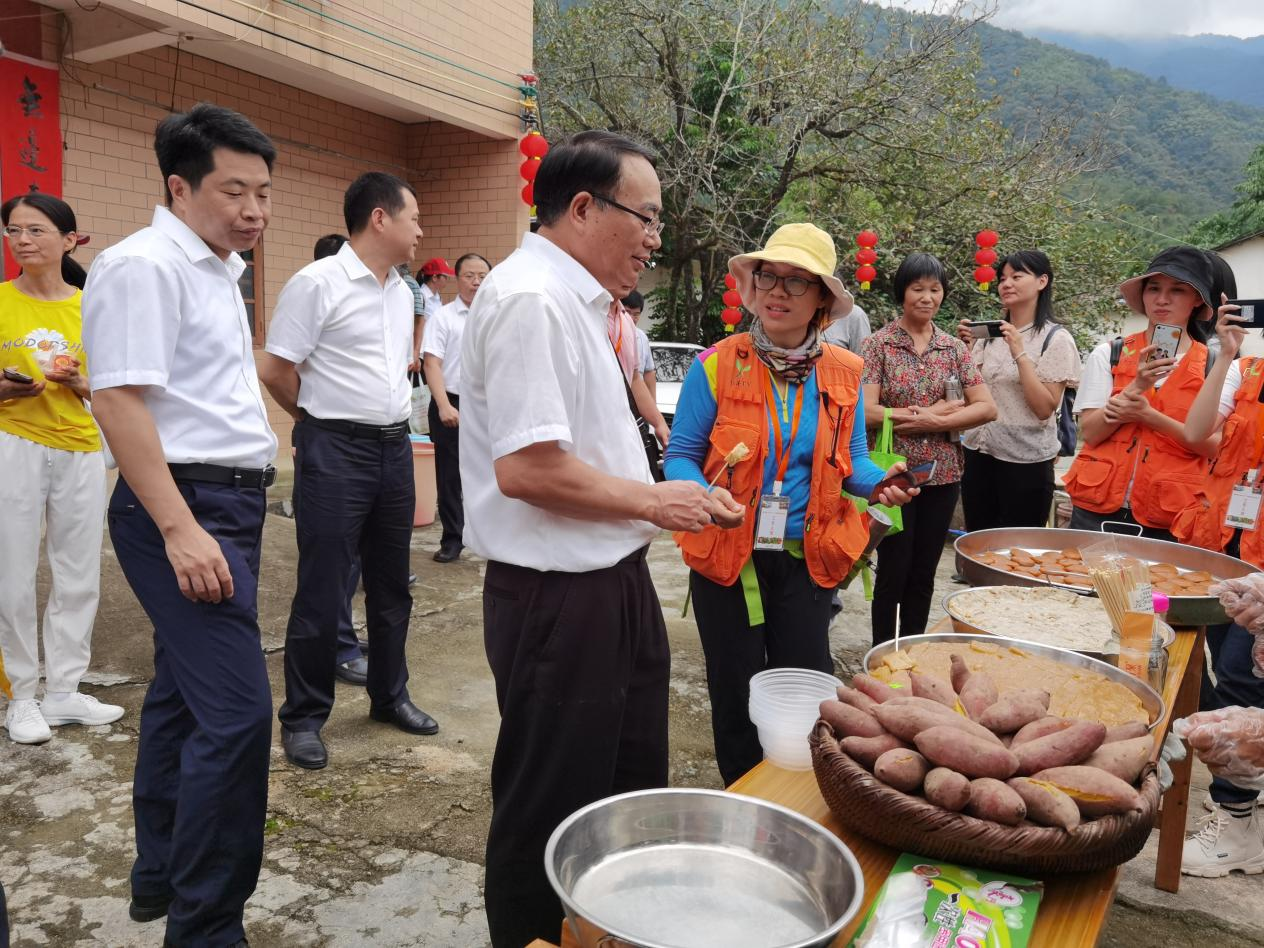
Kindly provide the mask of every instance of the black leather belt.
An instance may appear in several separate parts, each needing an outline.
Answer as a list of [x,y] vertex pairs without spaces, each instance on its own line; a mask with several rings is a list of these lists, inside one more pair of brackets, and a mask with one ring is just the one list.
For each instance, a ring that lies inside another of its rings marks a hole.
[[268,488],[274,483],[276,476],[276,469],[270,465],[262,469],[245,469],[205,463],[173,463],[168,466],[174,480],[215,484],[242,489]]
[[407,439],[409,434],[408,425],[406,421],[388,425],[378,425],[342,420],[317,418],[305,412],[303,418],[303,423],[309,423],[316,427],[346,435],[353,438],[362,438],[372,440],[387,441]]

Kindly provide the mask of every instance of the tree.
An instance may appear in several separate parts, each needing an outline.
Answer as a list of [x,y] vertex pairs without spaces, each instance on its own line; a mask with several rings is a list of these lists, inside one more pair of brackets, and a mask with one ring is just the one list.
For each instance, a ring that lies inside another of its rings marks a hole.
[[1228,210],[1215,214],[1196,225],[1190,236],[1190,242],[1203,247],[1214,247],[1256,234],[1264,232],[1264,144],[1260,144],[1253,153],[1245,167],[1243,180],[1235,189],[1240,196]]
[[947,4],[944,15],[915,16],[865,3],[834,5],[816,0],[596,0],[562,9],[555,0],[538,0],[536,56],[546,131],[552,138],[590,127],[611,128],[656,148],[664,195],[664,243],[659,260],[668,277],[654,302],[661,338],[708,341],[722,333],[718,315],[728,256],[758,246],[780,223],[811,218],[833,232],[845,262],[850,236],[863,226],[881,226],[889,235],[881,250],[951,248],[963,268],[971,258],[973,232],[996,221],[1057,220],[1060,236],[1081,211],[1060,197],[1061,185],[1105,160],[1099,136],[1074,134],[1079,122],[1072,114],[1032,114],[1027,128],[1011,134],[991,117],[996,101],[980,93],[975,78],[980,66],[973,30],[983,15],[965,16],[966,3]]

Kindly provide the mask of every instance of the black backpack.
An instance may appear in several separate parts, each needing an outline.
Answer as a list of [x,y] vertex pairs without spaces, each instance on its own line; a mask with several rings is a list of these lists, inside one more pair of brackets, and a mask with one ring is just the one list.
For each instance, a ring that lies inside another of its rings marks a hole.
[[[1060,456],[1074,456],[1077,448],[1078,433],[1073,410],[1077,390],[1066,385],[1059,407],[1055,412]],[[1059,329],[1066,329],[1056,322],[1053,329],[1047,335],[1041,348],[1041,356],[1043,356],[1053,338]],[[1113,366],[1118,360],[1112,346]],[[1122,350],[1122,337],[1119,341]]]

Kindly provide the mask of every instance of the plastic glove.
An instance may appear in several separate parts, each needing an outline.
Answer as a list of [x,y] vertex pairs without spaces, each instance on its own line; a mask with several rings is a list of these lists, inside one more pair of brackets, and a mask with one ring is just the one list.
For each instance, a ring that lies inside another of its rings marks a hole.
[[1185,746],[1181,740],[1172,730],[1165,737],[1157,769],[1160,785],[1160,792],[1165,793],[1172,785],[1174,781],[1174,775],[1170,765],[1172,761],[1183,761],[1186,756]]
[[1234,706],[1218,710],[1196,713],[1187,718],[1179,719],[1172,725],[1172,733],[1185,739],[1198,757],[1214,775],[1223,777],[1242,789],[1264,790],[1264,709]]
[[1232,620],[1254,634],[1264,633],[1264,573],[1257,572],[1241,578],[1221,580],[1209,588],[1209,593],[1219,596],[1221,603]]

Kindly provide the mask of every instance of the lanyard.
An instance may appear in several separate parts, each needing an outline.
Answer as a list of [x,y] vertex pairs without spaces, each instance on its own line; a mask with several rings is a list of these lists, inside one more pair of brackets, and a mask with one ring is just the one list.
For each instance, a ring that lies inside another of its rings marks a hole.
[[[774,495],[780,496],[784,479],[788,466],[789,457],[797,434],[802,409],[805,398],[801,390],[798,395],[789,441],[783,446],[780,420],[776,415],[776,399],[773,391],[770,372],[764,371],[764,382],[768,410],[772,417],[775,445],[776,470],[773,491]],[[787,384],[787,398],[789,393],[789,384]]]
[[618,329],[618,335],[617,339],[610,339],[613,345],[617,356],[621,353],[621,347],[623,339],[624,329],[623,313],[621,311],[616,314],[616,322]]

